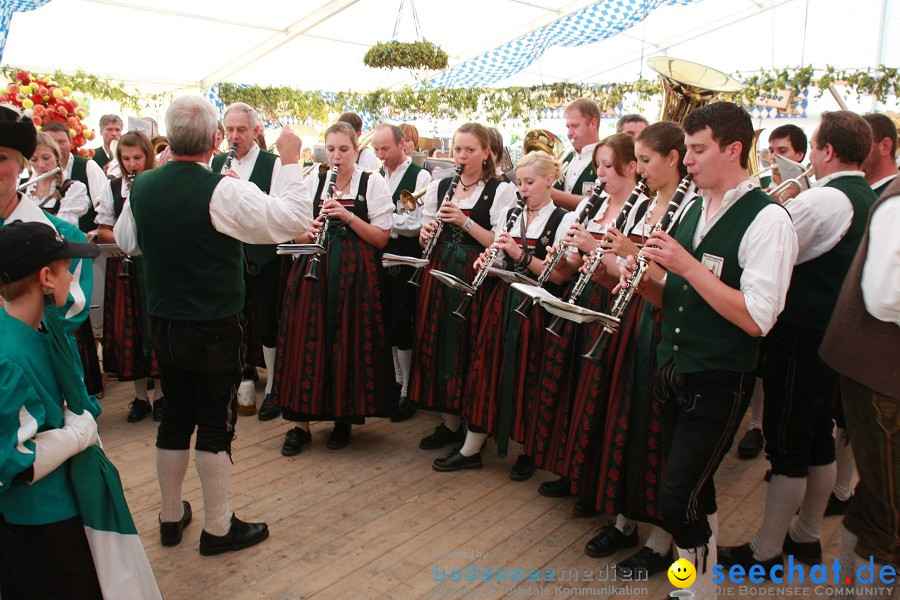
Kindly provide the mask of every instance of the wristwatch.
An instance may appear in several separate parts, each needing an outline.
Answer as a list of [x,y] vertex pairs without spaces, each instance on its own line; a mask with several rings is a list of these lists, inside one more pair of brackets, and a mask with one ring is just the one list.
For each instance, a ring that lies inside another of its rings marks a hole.
[[463,227],[465,231],[469,231],[475,223],[472,218],[468,218]]

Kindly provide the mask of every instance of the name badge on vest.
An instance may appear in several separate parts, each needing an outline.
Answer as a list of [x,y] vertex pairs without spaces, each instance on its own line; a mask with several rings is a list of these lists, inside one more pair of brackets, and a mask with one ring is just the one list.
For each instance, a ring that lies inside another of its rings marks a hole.
[[702,265],[713,273],[717,278],[721,279],[722,268],[724,263],[724,258],[705,253],[704,253],[701,261]]
[[584,182],[582,185],[581,195],[583,196],[590,197],[594,186],[594,182]]

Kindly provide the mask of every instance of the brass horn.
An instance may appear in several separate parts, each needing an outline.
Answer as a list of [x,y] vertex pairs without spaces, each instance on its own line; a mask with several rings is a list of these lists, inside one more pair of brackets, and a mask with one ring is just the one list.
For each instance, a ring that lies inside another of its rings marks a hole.
[[400,190],[399,201],[404,209],[410,212],[416,210],[416,208],[424,203],[421,199],[427,191],[427,186],[414,192],[410,192],[407,190]]
[[651,58],[647,61],[648,66],[660,75],[664,89],[664,97],[660,120],[667,120],[682,124],[687,115],[696,109],[706,105],[720,93],[735,93],[742,89],[741,83],[725,73],[697,63],[675,58],[659,56]]
[[533,151],[542,150],[555,157],[559,158],[565,149],[565,145],[556,135],[549,131],[544,129],[529,130],[525,135],[523,142],[523,153],[526,154]]

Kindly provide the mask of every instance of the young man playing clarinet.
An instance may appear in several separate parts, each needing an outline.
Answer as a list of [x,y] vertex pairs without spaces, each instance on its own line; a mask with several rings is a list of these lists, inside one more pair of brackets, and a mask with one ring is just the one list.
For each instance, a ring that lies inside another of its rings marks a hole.
[[687,151],[684,162],[703,196],[686,209],[675,238],[664,232],[654,233],[645,244],[644,253],[669,272],[664,279],[643,282],[639,293],[664,311],[664,323],[658,351],[659,379],[657,384],[663,401],[663,440],[668,449],[668,460],[661,484],[659,504],[665,530],[673,535],[679,557],[694,563],[698,576],[691,588],[697,598],[705,600],[716,597],[711,573],[716,561],[717,517],[713,476],[730,447],[754,387],[760,339],[772,327],[783,305],[798,244],[787,212],[762,192],[746,172],[753,131],[750,116],[736,104],[721,102],[695,110],[684,122]]

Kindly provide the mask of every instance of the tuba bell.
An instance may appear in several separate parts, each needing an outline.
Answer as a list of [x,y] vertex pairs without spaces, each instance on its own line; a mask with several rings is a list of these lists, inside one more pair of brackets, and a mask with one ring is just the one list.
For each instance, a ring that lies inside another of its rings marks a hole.
[[682,124],[690,112],[711,102],[720,93],[736,93],[742,89],[741,83],[725,73],[697,63],[675,58],[661,56],[650,58],[647,62],[648,66],[660,75],[664,90],[663,105],[659,120],[671,121]]
[[564,143],[556,135],[549,131],[544,129],[535,129],[527,132],[524,137],[523,142],[523,153],[526,154],[533,151],[542,150],[555,157],[559,158],[564,151]]

